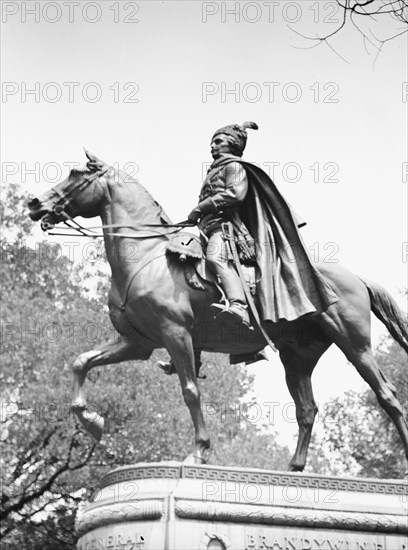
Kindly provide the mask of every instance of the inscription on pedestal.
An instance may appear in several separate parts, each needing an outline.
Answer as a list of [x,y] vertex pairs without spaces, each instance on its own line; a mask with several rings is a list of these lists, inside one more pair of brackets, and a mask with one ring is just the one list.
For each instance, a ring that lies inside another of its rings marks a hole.
[[146,540],[144,536],[138,532],[135,532],[134,535],[124,534],[109,535],[105,537],[100,537],[98,538],[94,537],[89,539],[83,540],[79,542],[78,550],[139,550],[145,548],[145,544]]
[[262,535],[255,533],[247,533],[246,540],[245,550],[408,550],[407,544],[400,543],[398,547],[393,546],[388,548],[384,542],[372,541],[351,541],[338,536],[330,538],[307,537],[278,537],[271,535]]

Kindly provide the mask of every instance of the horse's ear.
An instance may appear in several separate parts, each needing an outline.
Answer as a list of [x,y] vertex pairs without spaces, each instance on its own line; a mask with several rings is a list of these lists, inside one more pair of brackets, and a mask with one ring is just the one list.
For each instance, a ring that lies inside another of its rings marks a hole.
[[96,156],[91,153],[84,147],[84,151],[86,156],[88,159],[89,160],[95,162],[99,160]]
[[99,171],[105,167],[105,163],[94,155],[84,148],[85,153],[87,158],[88,158],[88,161],[86,165],[88,170],[95,172]]

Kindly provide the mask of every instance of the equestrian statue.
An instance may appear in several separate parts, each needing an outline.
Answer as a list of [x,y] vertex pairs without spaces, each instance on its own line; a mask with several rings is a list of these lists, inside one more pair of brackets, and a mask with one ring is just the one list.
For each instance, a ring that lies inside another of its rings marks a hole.
[[[30,217],[48,231],[61,221],[85,236],[96,237],[95,228],[85,228],[74,219],[79,216],[90,218],[99,216],[112,278],[108,304],[111,321],[120,338],[79,355],[72,365],[74,380],[72,408],[86,429],[99,441],[102,435],[104,419],[95,412],[89,411],[83,385],[88,372],[94,367],[131,360],[147,360],[155,348],[167,348],[172,362],[160,365],[167,374],[177,373],[185,402],[190,411],[195,431],[195,447],[185,460],[199,464],[207,461],[210,442],[201,407],[198,382],[201,350],[229,354],[232,362],[253,362],[260,358],[267,344],[277,350],[285,369],[287,385],[295,404],[299,432],[296,450],[288,468],[293,471],[304,470],[317,407],[313,396],[311,375],[320,357],[333,344],[337,345],[374,391],[380,404],[394,422],[408,458],[408,427],[394,386],[380,369],[371,350],[370,311],[383,322],[395,340],[408,352],[408,328],[406,319],[389,293],[378,284],[355,275],[337,264],[312,263],[298,229],[304,224],[285,200],[267,174],[257,166],[242,159],[247,139],[247,128],[257,129],[257,124],[250,122],[226,126],[215,132],[211,141],[212,164],[204,181],[197,206],[189,213],[186,223],[173,224],[161,207],[139,182],[87,152],[87,164],[84,170],[71,170],[67,178],[40,197],[29,201]],[[198,224],[199,238],[184,228]],[[137,250],[137,262],[129,262],[129,250]]]

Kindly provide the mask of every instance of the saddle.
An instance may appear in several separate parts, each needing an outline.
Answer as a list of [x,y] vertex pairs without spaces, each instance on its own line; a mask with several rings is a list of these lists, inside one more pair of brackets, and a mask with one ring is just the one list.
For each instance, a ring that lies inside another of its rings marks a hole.
[[[207,291],[206,285],[216,286],[224,297],[224,294],[215,274],[208,268],[205,255],[200,238],[193,234],[184,231],[178,233],[171,238],[166,248],[166,253],[174,258],[184,266],[184,274],[187,284],[196,290]],[[255,265],[248,265],[242,264],[242,268],[247,286],[250,290],[252,296],[255,296],[256,290],[256,270]]]
[[[189,286],[196,290],[207,291],[209,285],[217,288],[220,292],[221,298],[225,300],[225,296],[215,274],[208,268],[205,255],[200,238],[188,232],[180,232],[171,238],[166,248],[166,254],[172,257],[184,266],[184,276]],[[230,355],[230,363],[233,364],[244,362],[248,365],[261,360],[268,359],[263,349],[256,352]],[[252,296],[255,296],[256,290],[256,270],[255,265],[242,265],[242,269],[246,283],[250,290]],[[174,365],[171,363],[158,364],[167,374],[173,374],[175,371]],[[197,357],[196,359],[196,367],[198,373],[201,362],[197,365]]]

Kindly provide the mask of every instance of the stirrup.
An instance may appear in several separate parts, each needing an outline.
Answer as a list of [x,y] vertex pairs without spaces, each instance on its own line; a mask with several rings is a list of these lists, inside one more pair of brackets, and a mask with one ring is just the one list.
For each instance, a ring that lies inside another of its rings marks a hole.
[[216,303],[212,303],[210,306],[210,308],[214,314],[215,316],[221,313],[228,311],[229,308],[229,304]]
[[[223,316],[226,315],[231,318],[232,316],[235,320],[239,321],[250,330],[254,331],[254,327],[251,325],[248,313],[245,307],[239,308],[234,308],[234,302],[224,305],[219,303],[215,303],[211,304],[210,308],[214,313],[214,317],[221,315]],[[240,308],[243,314],[243,315],[236,309]]]

